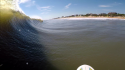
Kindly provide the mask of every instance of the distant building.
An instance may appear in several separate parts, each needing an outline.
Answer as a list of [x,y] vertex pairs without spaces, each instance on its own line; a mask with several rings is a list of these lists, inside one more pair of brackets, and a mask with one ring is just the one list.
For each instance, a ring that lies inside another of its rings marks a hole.
[[79,14],[80,17],[84,15],[83,14]]
[[91,14],[91,16],[97,16],[97,14]]
[[92,14],[93,13],[90,13],[86,14],[86,16],[91,16]]
[[75,16],[79,16],[77,13]]
[[86,14],[86,16],[90,16],[92,14]]
[[75,17],[75,15],[71,15],[71,17]]
[[81,16],[84,16],[82,13]]
[[110,16],[114,16],[118,14],[115,12],[109,12],[108,15]]
[[81,16],[81,14],[78,15]]
[[100,13],[99,16],[107,16],[107,14],[105,13]]
[[71,16],[65,16],[66,18]]
[[95,14],[90,13],[86,14],[86,16],[97,16],[99,14]]

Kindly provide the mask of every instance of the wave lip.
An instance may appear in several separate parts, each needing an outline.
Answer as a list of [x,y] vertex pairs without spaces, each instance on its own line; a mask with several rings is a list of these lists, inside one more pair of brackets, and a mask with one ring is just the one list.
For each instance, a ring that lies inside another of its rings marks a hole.
[[25,14],[19,6],[19,0],[0,0],[0,9],[12,9],[12,10],[21,12],[21,13]]

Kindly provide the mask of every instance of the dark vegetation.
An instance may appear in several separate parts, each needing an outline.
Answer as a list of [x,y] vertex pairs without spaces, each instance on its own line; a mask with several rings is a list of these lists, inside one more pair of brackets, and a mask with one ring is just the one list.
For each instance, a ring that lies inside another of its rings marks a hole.
[[79,14],[67,16],[64,16],[56,18],[55,19],[61,18],[74,17],[86,17],[90,16],[99,17],[125,17],[125,14],[118,13],[114,12],[108,12],[110,13],[105,13],[95,14],[91,13],[85,14]]

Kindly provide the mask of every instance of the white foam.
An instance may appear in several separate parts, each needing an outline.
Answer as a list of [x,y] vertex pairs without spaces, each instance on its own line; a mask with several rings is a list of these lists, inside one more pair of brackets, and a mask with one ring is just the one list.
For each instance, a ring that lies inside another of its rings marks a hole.
[[19,31],[21,31],[20,28]]
[[11,9],[16,11],[20,11],[21,13],[25,14],[23,10],[20,8],[19,4],[19,0],[0,0],[0,8],[3,9]]

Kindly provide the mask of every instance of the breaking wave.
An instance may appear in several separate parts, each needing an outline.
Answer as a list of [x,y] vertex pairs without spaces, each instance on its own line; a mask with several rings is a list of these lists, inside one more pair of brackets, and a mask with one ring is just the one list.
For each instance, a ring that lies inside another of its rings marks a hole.
[[0,15],[0,70],[56,70],[55,67],[52,66],[47,59],[47,56],[44,54],[46,54],[44,50],[45,50],[45,48],[44,46],[38,38],[39,38],[38,34],[40,33],[34,26],[37,24],[42,24],[42,20],[36,19],[32,19],[24,14],[18,11],[17,11],[10,9],[0,9],[1,14]]

